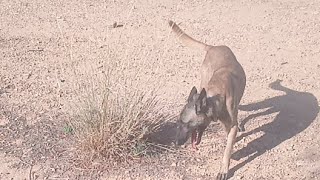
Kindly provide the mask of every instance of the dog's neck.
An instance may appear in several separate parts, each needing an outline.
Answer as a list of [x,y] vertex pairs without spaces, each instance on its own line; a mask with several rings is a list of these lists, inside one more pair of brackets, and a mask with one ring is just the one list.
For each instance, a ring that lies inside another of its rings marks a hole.
[[207,97],[207,111],[206,113],[208,118],[212,119],[213,121],[217,121],[218,119],[219,114],[222,110],[223,102],[223,98],[219,95],[215,95],[217,96]]

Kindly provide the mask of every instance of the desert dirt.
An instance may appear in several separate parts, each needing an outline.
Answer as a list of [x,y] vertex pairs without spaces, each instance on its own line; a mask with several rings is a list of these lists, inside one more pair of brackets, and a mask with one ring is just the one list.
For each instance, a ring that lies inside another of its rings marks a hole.
[[[197,152],[191,151],[190,146],[185,147],[186,153],[182,154],[167,152],[123,165],[114,164],[97,160],[89,167],[77,166],[72,159],[72,135],[64,129],[71,116],[69,105],[82,93],[81,86],[75,88],[74,82],[82,82],[84,87],[88,74],[101,74],[105,65],[116,59],[129,64],[131,71],[141,71],[141,87],[159,87],[158,94],[165,111],[174,115],[179,113],[192,87],[200,85],[199,67],[206,53],[183,46],[171,32],[166,21],[172,20],[178,23],[183,30],[196,39],[212,45],[227,45],[233,50],[238,60],[244,68],[247,76],[247,83],[239,113],[239,121],[245,130],[238,134],[238,140],[235,145],[229,173],[230,179],[297,179],[301,180],[320,179],[320,118],[319,114],[320,91],[320,0],[294,0],[274,1],[270,0],[208,1],[193,0],[189,1],[158,1],[154,0],[142,1],[84,1],[0,0],[0,179],[145,179],[213,179],[219,171],[222,156],[226,141],[225,133],[218,124],[213,123],[205,134]],[[159,138],[167,142],[173,137],[172,133],[163,133]]]

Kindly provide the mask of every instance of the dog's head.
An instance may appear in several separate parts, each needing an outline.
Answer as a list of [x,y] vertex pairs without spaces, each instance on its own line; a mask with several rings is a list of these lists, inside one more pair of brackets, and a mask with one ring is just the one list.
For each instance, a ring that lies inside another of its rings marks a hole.
[[192,143],[199,144],[201,139],[202,134],[205,129],[208,125],[210,121],[208,118],[207,113],[208,111],[207,94],[205,89],[202,89],[200,93],[198,93],[196,88],[194,87],[193,87],[188,98],[187,103],[180,114],[177,124],[176,146],[177,145],[181,145],[185,143],[192,134]]

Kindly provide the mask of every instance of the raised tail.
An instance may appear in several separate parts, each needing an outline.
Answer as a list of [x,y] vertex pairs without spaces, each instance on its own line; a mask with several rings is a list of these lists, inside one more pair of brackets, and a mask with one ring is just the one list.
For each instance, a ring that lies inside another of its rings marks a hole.
[[172,29],[172,30],[178,37],[182,42],[184,44],[187,46],[194,48],[203,50],[208,51],[210,48],[210,46],[206,44],[201,42],[194,39],[188,35],[183,31],[181,30],[177,24],[170,20],[168,23],[169,23],[169,25]]

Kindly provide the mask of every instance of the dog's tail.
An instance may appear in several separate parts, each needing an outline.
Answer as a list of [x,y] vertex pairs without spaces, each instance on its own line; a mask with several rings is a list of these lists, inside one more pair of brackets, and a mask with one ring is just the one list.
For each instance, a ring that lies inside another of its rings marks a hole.
[[177,24],[170,20],[169,22],[169,26],[173,29],[172,30],[178,37],[182,42],[184,44],[187,46],[194,48],[195,48],[207,51],[210,49],[210,46],[206,44],[201,42],[194,39],[188,35],[183,31],[181,30]]

